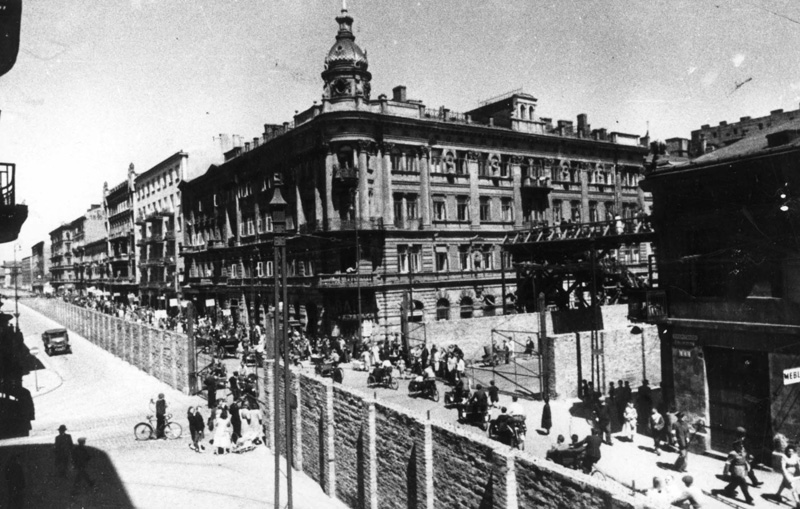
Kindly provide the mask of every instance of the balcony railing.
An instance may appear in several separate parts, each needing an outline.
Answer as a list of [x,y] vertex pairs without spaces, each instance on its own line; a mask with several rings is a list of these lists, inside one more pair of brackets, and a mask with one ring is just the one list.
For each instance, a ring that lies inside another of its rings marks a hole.
[[371,286],[378,282],[376,277],[373,273],[363,274],[350,273],[348,274],[318,275],[317,285],[320,287],[348,287]]

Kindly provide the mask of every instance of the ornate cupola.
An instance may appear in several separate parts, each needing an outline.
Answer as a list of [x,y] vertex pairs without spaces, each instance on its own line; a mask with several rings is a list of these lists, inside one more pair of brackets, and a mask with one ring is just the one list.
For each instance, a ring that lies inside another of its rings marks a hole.
[[339,25],[339,30],[336,36],[336,41],[329,51],[325,60],[325,69],[321,75],[324,81],[323,99],[334,101],[345,99],[362,98],[369,101],[371,75],[368,71],[367,53],[354,43],[355,37],[352,30],[353,19],[348,13],[345,1],[343,0],[341,14],[336,19]]

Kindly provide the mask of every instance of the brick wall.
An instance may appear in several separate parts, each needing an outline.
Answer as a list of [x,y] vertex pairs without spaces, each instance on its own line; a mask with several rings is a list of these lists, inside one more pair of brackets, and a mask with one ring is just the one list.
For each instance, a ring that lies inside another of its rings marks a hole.
[[92,310],[72,305],[56,299],[35,299],[25,299],[24,304],[51,319],[62,324],[70,330],[116,356],[176,389],[186,393],[189,389],[188,357],[190,353],[186,336],[140,324],[126,321]]
[[[513,450],[475,432],[425,420],[395,405],[375,401],[358,391],[335,385],[328,379],[297,373],[291,388],[299,398],[297,409],[292,411],[298,423],[294,465],[321,484],[325,492],[353,508],[426,509],[448,508],[503,509],[536,507],[555,508],[565,507],[615,509],[644,508],[643,499],[630,497],[627,492],[614,484],[603,482],[541,460],[526,452]],[[262,383],[266,392],[271,386],[273,364],[268,362]],[[265,426],[272,427],[271,395],[264,406]]]
[[[601,381],[606,393],[609,382],[628,381],[634,390],[641,385],[643,380],[647,379],[651,387],[657,388],[661,380],[661,362],[660,341],[655,326],[642,327],[642,334],[631,334],[628,329],[600,331],[599,338],[603,353],[595,360],[600,363]],[[553,377],[555,389],[559,398],[577,398],[577,388],[581,379],[592,380],[591,334],[586,332],[575,334],[565,334],[548,338],[555,368]]]

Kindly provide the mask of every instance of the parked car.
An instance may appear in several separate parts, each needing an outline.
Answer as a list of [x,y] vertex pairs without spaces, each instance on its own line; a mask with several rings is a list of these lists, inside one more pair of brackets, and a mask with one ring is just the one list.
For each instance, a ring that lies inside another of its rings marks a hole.
[[55,353],[72,353],[67,330],[64,328],[58,328],[45,331],[42,335],[42,339],[45,351],[49,357]]

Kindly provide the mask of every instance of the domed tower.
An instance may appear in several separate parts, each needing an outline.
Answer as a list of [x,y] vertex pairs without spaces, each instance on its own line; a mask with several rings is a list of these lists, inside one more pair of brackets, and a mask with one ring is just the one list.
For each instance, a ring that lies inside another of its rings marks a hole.
[[362,98],[369,101],[371,73],[367,72],[368,66],[367,53],[354,43],[355,37],[352,30],[353,19],[348,13],[345,0],[343,0],[341,14],[336,19],[339,25],[339,30],[336,36],[336,40],[325,58],[325,69],[321,75],[324,81],[323,99],[334,101],[345,99]]

